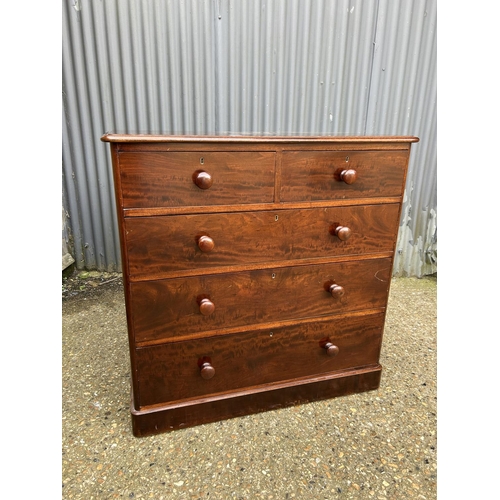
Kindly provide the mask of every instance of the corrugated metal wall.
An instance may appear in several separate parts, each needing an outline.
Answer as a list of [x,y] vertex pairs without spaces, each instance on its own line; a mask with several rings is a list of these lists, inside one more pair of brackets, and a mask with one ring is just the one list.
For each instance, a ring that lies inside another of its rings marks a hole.
[[422,140],[413,146],[394,274],[420,276],[436,272],[436,1],[351,0],[67,0],[63,2],[63,204],[67,217],[63,237],[67,234],[78,269],[119,270],[121,265],[108,146],[99,140],[106,131],[153,133],[186,133],[195,134],[232,133],[378,135],[417,135]]

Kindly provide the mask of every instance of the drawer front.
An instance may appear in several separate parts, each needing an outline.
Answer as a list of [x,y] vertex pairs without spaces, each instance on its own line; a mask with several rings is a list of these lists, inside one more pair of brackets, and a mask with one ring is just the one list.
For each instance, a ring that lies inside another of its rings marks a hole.
[[187,342],[179,342],[137,349],[136,358],[139,381],[138,405],[142,406],[193,398],[303,377],[370,365],[378,363],[383,325],[383,313],[364,316],[340,318],[334,321],[308,323],[260,331],[251,331]]
[[280,199],[283,202],[316,201],[369,197],[388,197],[401,196],[404,188],[403,184],[409,151],[368,151],[364,152],[348,151],[339,152],[291,151],[283,153]]
[[[126,243],[128,255],[129,275],[131,280],[161,277],[161,273],[171,273],[235,265],[253,264],[272,261],[285,261],[299,259],[393,251],[399,220],[399,204],[375,205],[295,210],[287,210],[153,217],[134,217],[125,220]],[[348,228],[351,237],[344,241],[335,234],[339,227]],[[213,243],[213,248],[203,246],[201,238],[209,238]]]
[[391,258],[289,267],[224,274],[131,283],[130,287],[131,301],[131,318],[136,342],[155,341],[192,335],[248,325],[300,318],[309,318],[368,309],[385,308],[391,272]]
[[121,195],[124,208],[141,208],[187,206],[202,206],[257,203],[272,203],[274,198],[275,152],[142,152],[140,153],[120,153],[119,158],[119,166],[121,182]]

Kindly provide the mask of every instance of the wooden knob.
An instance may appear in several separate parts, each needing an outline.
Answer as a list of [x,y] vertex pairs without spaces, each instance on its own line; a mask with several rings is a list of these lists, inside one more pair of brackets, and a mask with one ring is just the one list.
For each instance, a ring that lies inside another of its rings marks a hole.
[[201,314],[205,316],[207,316],[211,314],[215,311],[215,306],[213,302],[207,297],[205,297],[198,300],[199,308]]
[[334,231],[335,236],[336,236],[342,241],[346,241],[350,238],[351,234],[351,229],[347,227],[343,226],[337,226]]
[[202,170],[199,170],[193,173],[193,181],[197,187],[198,186],[201,189],[205,190],[210,188],[211,187],[213,183],[213,179],[211,175],[207,172]]
[[333,297],[338,298],[343,296],[345,292],[344,288],[341,286],[331,281],[325,283],[324,287],[326,291],[330,293]]
[[357,177],[357,173],[356,170],[352,169],[345,169],[347,170],[343,170],[340,174],[340,179],[347,184],[352,184],[356,181]]
[[198,365],[200,369],[200,373],[202,378],[206,380],[212,379],[215,374],[215,368],[212,366],[210,357],[203,357],[198,360]]
[[332,357],[336,356],[339,352],[339,350],[338,346],[335,345],[328,341],[327,343],[326,341],[322,347],[325,349],[328,356]]
[[198,246],[202,252],[208,252],[212,251],[215,245],[214,240],[210,237],[206,235],[202,235],[202,236],[198,238],[197,242]]

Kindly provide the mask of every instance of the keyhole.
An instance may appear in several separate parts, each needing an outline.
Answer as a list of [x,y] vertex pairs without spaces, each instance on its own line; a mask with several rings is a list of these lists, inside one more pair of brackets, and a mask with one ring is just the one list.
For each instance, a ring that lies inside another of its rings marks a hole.
[[348,162],[349,160],[349,156],[346,156],[345,161]]
[[279,218],[278,215],[275,215],[275,221],[278,221]]
[[200,164],[204,164],[204,159],[202,156],[200,159]]
[[275,279],[276,276],[275,273],[272,273],[272,279]]

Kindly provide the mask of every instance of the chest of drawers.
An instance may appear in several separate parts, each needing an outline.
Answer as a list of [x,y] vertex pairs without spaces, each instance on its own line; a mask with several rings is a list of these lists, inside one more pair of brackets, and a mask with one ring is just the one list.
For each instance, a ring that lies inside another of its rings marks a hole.
[[381,368],[379,358],[399,220],[411,144],[419,140],[414,137],[204,137],[106,134],[101,140],[110,142],[121,244],[131,368],[132,392],[131,412],[134,435],[141,436],[292,405],[376,389],[380,384]]

